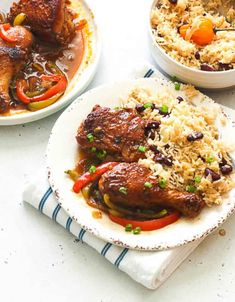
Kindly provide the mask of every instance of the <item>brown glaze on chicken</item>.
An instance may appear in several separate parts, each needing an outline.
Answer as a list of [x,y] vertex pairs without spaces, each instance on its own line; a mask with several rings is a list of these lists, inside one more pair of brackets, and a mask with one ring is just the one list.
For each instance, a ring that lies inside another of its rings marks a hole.
[[75,35],[75,26],[73,20],[75,17],[71,10],[67,7],[71,1],[65,0],[21,0],[17,3],[14,3],[10,11],[9,18],[12,23],[14,19],[18,14],[22,13],[26,14],[26,20],[24,21],[24,25],[28,25],[34,34],[39,36],[42,40],[50,42],[56,42],[63,45],[67,44],[72,40]]
[[[102,195],[108,194],[111,202],[116,205],[119,206],[134,210],[138,209],[143,210],[150,210],[160,206],[167,207],[178,210],[184,215],[192,218],[197,216],[205,205],[204,201],[196,194],[192,193],[180,192],[176,190],[162,189],[158,186],[158,181],[151,178],[151,173],[149,169],[136,163],[120,163],[111,170],[103,174],[99,182],[99,189]],[[149,182],[153,185],[151,188],[145,187],[145,182]],[[125,188],[124,192],[120,188]]]
[[[119,159],[128,162],[138,161],[139,159],[144,157],[144,153],[138,150],[139,146],[144,146],[147,144],[145,134],[145,127],[146,123],[137,113],[135,109],[126,109],[114,110],[96,105],[79,128],[76,137],[78,143],[83,150],[88,151],[93,147],[96,147],[97,149],[104,150],[111,154],[119,156]],[[89,141],[87,137],[88,134],[92,134],[94,139],[93,141]]]
[[0,64],[1,68],[0,83],[0,113],[6,112],[9,108],[10,101],[9,90],[10,83],[14,75],[19,72],[19,71],[25,63],[27,57],[31,46],[33,41],[33,36],[28,30],[21,26],[17,26],[9,28],[8,32],[9,37],[14,38],[17,42],[6,42],[0,38]]

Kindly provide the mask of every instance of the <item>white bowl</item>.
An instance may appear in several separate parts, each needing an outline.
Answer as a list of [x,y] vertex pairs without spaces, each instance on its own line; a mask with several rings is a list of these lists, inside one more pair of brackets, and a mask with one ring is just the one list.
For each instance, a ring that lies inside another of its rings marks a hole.
[[[0,116],[0,125],[13,125],[31,122],[35,121],[48,116],[56,112],[64,107],[70,103],[78,97],[82,93],[92,80],[97,68],[100,57],[101,51],[101,41],[100,37],[94,18],[94,16],[91,10],[84,0],[79,0],[80,3],[87,21],[88,21],[89,30],[91,33],[85,49],[85,53],[83,57],[83,60],[75,75],[69,83],[65,93],[58,101],[46,108],[34,112],[26,111],[8,116]],[[7,0],[4,4],[4,9],[8,9],[12,3],[12,0]],[[89,42],[89,48],[87,47]]]
[[157,0],[154,0],[151,6],[150,15],[148,22],[148,28],[150,43],[151,52],[154,59],[161,69],[171,76],[175,76],[176,77],[183,82],[193,84],[194,86],[209,89],[220,89],[235,86],[235,69],[226,71],[215,72],[211,72],[203,71],[191,68],[184,65],[178,62],[169,56],[164,50],[156,41],[153,34],[152,30],[151,21],[151,13],[153,8],[157,2]]

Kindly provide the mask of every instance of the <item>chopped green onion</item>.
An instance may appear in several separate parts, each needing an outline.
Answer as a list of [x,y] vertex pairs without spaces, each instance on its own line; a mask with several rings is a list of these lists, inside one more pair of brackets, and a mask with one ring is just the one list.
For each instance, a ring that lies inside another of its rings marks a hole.
[[162,105],[160,108],[160,110],[161,112],[166,114],[166,112],[167,114],[169,109],[167,105]]
[[114,107],[114,110],[119,110],[120,108],[121,107],[118,106]]
[[200,183],[202,178],[203,177],[197,176],[196,175],[194,179],[195,183]]
[[94,165],[94,166],[98,163],[94,161],[96,160],[94,160],[90,158],[88,159],[86,159],[85,162],[85,170],[88,171],[91,166]]
[[211,163],[215,160],[214,156],[210,155],[206,160],[207,163]]
[[119,192],[125,195],[127,195],[127,188],[123,187],[120,187],[119,190]]
[[146,209],[144,210],[136,209],[137,214],[138,213],[141,213],[153,215],[155,212],[156,211]]
[[143,152],[143,153],[146,152],[146,147],[144,146],[139,146],[138,149],[138,151]]
[[197,191],[195,190],[197,190],[195,186],[191,185],[189,185],[186,187],[186,191],[190,193],[193,193]]
[[172,80],[173,82],[177,82],[178,80],[176,76],[172,76]]
[[96,151],[96,147],[92,147],[91,150],[92,153],[95,153]]
[[102,151],[98,151],[96,155],[99,159],[102,159],[106,157],[107,153],[105,150],[100,150]]
[[168,211],[165,209],[162,210],[158,213],[155,215],[154,214],[154,218],[160,218],[168,214]]
[[179,82],[175,82],[175,90],[179,91],[180,90],[181,84]]
[[89,142],[93,142],[94,141],[94,137],[92,133],[88,133],[90,134],[87,134],[87,138]]
[[140,227],[136,227],[133,231],[133,235],[134,233],[136,235],[141,233],[141,228]]
[[89,172],[92,174],[96,172],[96,168],[93,164],[89,169]]
[[127,232],[131,232],[133,229],[133,228],[132,224],[127,224],[125,227],[125,231]]
[[145,109],[150,108],[152,108],[152,105],[154,104],[150,103],[146,103],[143,105]]
[[160,180],[159,181],[159,187],[163,189],[166,188],[167,184],[167,180],[163,178]]
[[152,183],[148,182],[146,182],[145,181],[144,186],[148,188],[152,188],[153,187]]

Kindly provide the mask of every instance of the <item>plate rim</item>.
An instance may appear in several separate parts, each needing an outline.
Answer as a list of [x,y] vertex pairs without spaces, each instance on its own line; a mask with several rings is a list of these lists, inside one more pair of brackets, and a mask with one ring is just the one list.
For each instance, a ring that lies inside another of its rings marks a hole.
[[[90,6],[87,2],[87,0],[78,0],[89,14],[89,17],[92,21],[92,26],[94,29],[92,41],[95,45],[89,64],[81,70],[77,70],[76,74],[80,74],[79,78],[74,83],[67,95],[63,96],[61,102],[59,101],[49,106],[38,111],[21,113],[10,116],[0,116],[0,126],[10,126],[23,124],[33,122],[42,119],[51,115],[57,112],[67,106],[77,98],[81,95],[91,82],[95,75],[100,61],[102,49],[102,43],[100,30],[97,24],[95,16]],[[76,89],[73,88],[76,86]]]
[[[46,150],[46,166],[49,183],[60,205],[70,217],[84,229],[93,235],[103,240],[111,243],[115,245],[134,250],[147,251],[156,251],[169,249],[181,246],[204,238],[217,229],[228,219],[235,210],[235,198],[232,204],[234,204],[225,215],[217,220],[211,224],[210,228],[193,236],[190,240],[188,239],[180,239],[177,244],[173,244],[169,245],[165,244],[158,245],[152,244],[151,247],[135,246],[131,244],[126,243],[121,240],[114,239],[112,236],[106,237],[102,236],[99,231],[95,228],[91,228],[88,226],[81,223],[77,218],[72,216],[68,209],[63,206],[63,198],[60,192],[60,188],[57,187],[53,178],[53,172],[50,166],[51,141],[53,137],[54,133],[54,129],[56,129],[57,123],[59,123],[62,116],[66,115],[75,108],[80,105],[84,98],[97,91],[102,90],[111,86],[128,82],[149,81],[157,81],[164,82],[169,84],[169,80],[156,77],[154,78],[144,78],[130,79],[115,81],[104,84],[101,85],[89,90],[78,97],[60,116],[55,123],[51,131],[49,138],[48,144]],[[224,110],[224,108],[232,109],[228,107],[216,103]],[[213,100],[202,93],[198,92],[207,98]]]

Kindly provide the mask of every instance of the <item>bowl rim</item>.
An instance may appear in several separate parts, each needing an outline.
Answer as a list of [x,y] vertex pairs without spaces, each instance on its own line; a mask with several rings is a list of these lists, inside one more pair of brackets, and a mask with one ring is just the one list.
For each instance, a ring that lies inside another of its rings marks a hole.
[[179,62],[174,59],[166,52],[164,50],[157,42],[154,38],[153,31],[153,29],[151,25],[151,14],[155,5],[156,4],[158,0],[153,0],[152,4],[151,4],[149,16],[148,25],[148,30],[151,37],[152,42],[153,42],[155,47],[161,52],[161,54],[168,58],[171,62],[175,64],[180,68],[182,68],[189,72],[194,72],[198,74],[199,75],[210,75],[214,76],[225,75],[235,73],[235,69],[233,69],[225,71],[205,71],[190,67],[187,66]]
[[67,93],[62,96],[58,101],[51,105],[40,110],[36,111],[28,112],[24,112],[8,116],[0,116],[0,126],[4,126],[17,125],[31,122],[36,121],[53,114],[64,108],[81,95],[86,88],[92,80],[98,67],[101,55],[102,45],[101,38],[101,34],[99,29],[97,25],[96,19],[92,10],[88,4],[86,0],[79,0],[87,14],[93,29],[93,36],[91,40],[93,45],[91,57],[87,66],[83,66],[85,57],[82,62],[69,84],[71,86],[66,89]]

